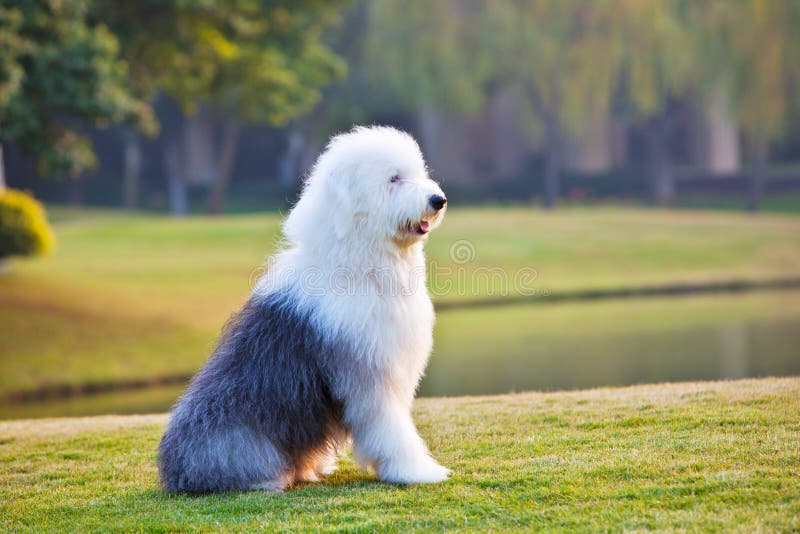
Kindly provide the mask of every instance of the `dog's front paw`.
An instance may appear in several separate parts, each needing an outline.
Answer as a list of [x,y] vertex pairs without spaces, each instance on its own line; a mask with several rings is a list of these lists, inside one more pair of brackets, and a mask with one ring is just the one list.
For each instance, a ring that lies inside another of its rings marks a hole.
[[442,482],[448,478],[450,470],[439,464],[431,458],[427,456],[416,461],[399,463],[389,462],[385,462],[380,465],[377,471],[378,476],[382,481],[394,483],[407,484],[430,483]]

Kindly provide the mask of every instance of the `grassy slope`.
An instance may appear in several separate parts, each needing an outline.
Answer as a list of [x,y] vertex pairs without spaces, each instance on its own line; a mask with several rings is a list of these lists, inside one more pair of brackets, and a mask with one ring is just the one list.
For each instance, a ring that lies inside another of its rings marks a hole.
[[631,530],[797,531],[800,524],[800,378],[644,386],[579,392],[420,400],[416,405],[416,419],[435,456],[454,470],[450,481],[438,485],[405,488],[375,483],[371,476],[360,473],[349,458],[327,484],[305,485],[281,495],[254,493],[171,498],[158,491],[153,457],[165,416],[107,417],[0,423],[0,530],[128,530],[175,531],[266,530],[282,528],[409,531],[438,529],[497,530],[517,529],[586,531]]
[[[193,371],[203,360],[224,319],[241,303],[249,289],[248,279],[278,241],[279,214],[175,220],[159,216],[61,210],[54,212],[60,248],[53,257],[17,262],[11,275],[0,277],[0,392],[33,387],[47,382],[97,380]],[[634,209],[567,209],[551,214],[524,208],[451,209],[443,227],[430,239],[429,257],[434,265],[451,270],[435,280],[436,299],[478,298],[489,291],[485,283],[468,283],[476,269],[489,268],[512,274],[521,267],[537,269],[536,288],[551,290],[742,278],[760,279],[800,274],[800,218],[719,213],[654,211]],[[475,252],[474,261],[459,265],[449,258],[454,243],[467,239]],[[495,278],[494,291],[502,291],[502,283]]]

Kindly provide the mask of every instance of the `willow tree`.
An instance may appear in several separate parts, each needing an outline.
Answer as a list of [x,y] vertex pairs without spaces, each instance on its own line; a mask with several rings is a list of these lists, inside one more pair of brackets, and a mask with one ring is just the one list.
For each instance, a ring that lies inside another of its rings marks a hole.
[[619,50],[614,39],[616,15],[606,2],[590,3],[572,0],[499,0],[484,5],[481,45],[492,59],[488,79],[495,83],[517,85],[527,97],[527,109],[520,110],[530,135],[541,140],[544,156],[544,203],[546,208],[554,208],[560,195],[560,183],[565,143],[569,135],[579,135],[586,124],[607,114],[617,75]]
[[686,8],[688,4],[680,0],[665,0],[658,2],[639,2],[635,0],[614,0],[612,8],[617,17],[616,33],[621,53],[619,69],[626,118],[633,123],[644,123],[644,132],[647,162],[646,172],[652,198],[658,204],[666,205],[671,203],[675,194],[674,176],[669,148],[669,140],[673,116],[666,108],[671,101],[683,98],[687,95],[691,86],[699,55],[691,34],[694,29],[693,22]]
[[757,209],[765,181],[769,142],[785,132],[798,102],[797,88],[800,83],[800,4],[792,0],[713,0],[705,2],[687,2],[680,0],[666,0],[659,2],[639,2],[635,0],[617,0],[622,40],[624,86],[636,120],[647,119],[648,158],[654,199],[660,203],[669,203],[674,195],[674,187],[667,149],[668,118],[663,111],[669,99],[691,97],[706,103],[713,100],[738,122],[750,140],[754,162],[748,195],[748,208]]
[[800,26],[800,3],[790,0],[740,0],[732,6],[720,6],[720,10],[727,7],[727,16],[709,34],[724,37],[727,48],[720,53],[728,60],[719,63],[727,67],[724,74],[730,80],[732,100],[742,126],[751,143],[753,160],[747,197],[747,209],[752,212],[758,210],[766,180],[770,142],[785,133],[793,118],[797,118],[800,105]]
[[380,108],[393,114],[407,112],[415,117],[423,146],[431,159],[436,160],[440,151],[437,141],[441,138],[442,123],[448,114],[469,115],[479,110],[485,99],[484,83],[488,65],[486,56],[477,47],[482,2],[458,0],[396,2],[392,0],[377,0],[366,3],[365,30],[361,60],[362,71],[361,86],[371,93],[369,99],[373,109]]

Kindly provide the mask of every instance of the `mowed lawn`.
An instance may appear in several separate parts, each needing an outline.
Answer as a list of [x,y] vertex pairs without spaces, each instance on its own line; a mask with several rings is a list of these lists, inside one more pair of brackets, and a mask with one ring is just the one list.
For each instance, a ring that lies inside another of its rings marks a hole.
[[800,530],[800,377],[711,383],[689,383],[555,393],[417,400],[414,415],[435,456],[454,471],[445,483],[407,488],[382,484],[358,470],[350,458],[341,461],[341,469],[323,484],[302,485],[284,494],[240,493],[200,496],[169,496],[158,490],[155,451],[166,419],[164,415],[59,419],[0,423],[0,531],[90,531],[215,532],[219,531],[342,530],[355,532],[433,530],[503,531],[513,530],[598,532],[631,530],[749,532],[787,532]]
[[[246,297],[265,257],[278,246],[281,214],[199,217],[176,220],[165,216],[56,209],[52,213],[59,242],[57,252],[49,257],[15,261],[11,273],[0,277],[0,393],[34,388],[45,384],[116,380],[192,372],[203,362],[224,320]],[[436,301],[475,299],[524,292],[556,293],[567,290],[745,279],[761,280],[800,275],[800,217],[693,211],[648,210],[628,208],[566,208],[550,214],[533,208],[451,208],[441,229],[432,235],[428,246],[432,288]],[[457,317],[444,325],[446,331],[458,330]],[[464,320],[475,320],[475,314],[463,314]]]

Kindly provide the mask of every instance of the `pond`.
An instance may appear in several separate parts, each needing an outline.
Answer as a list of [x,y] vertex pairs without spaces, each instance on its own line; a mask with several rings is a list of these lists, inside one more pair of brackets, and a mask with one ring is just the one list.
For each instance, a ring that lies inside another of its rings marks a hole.
[[434,353],[419,394],[430,396],[504,393],[511,391],[573,389],[663,382],[726,379],[800,374],[800,291],[738,295],[618,300],[458,311],[438,315]]
[[[634,299],[512,306],[441,312],[435,330],[435,346],[428,371],[420,387],[420,395],[431,396],[505,393],[513,391],[571,389],[676,381],[727,379],[800,374],[800,291]],[[0,418],[140,413],[166,411],[182,391],[180,385],[0,407]]]

